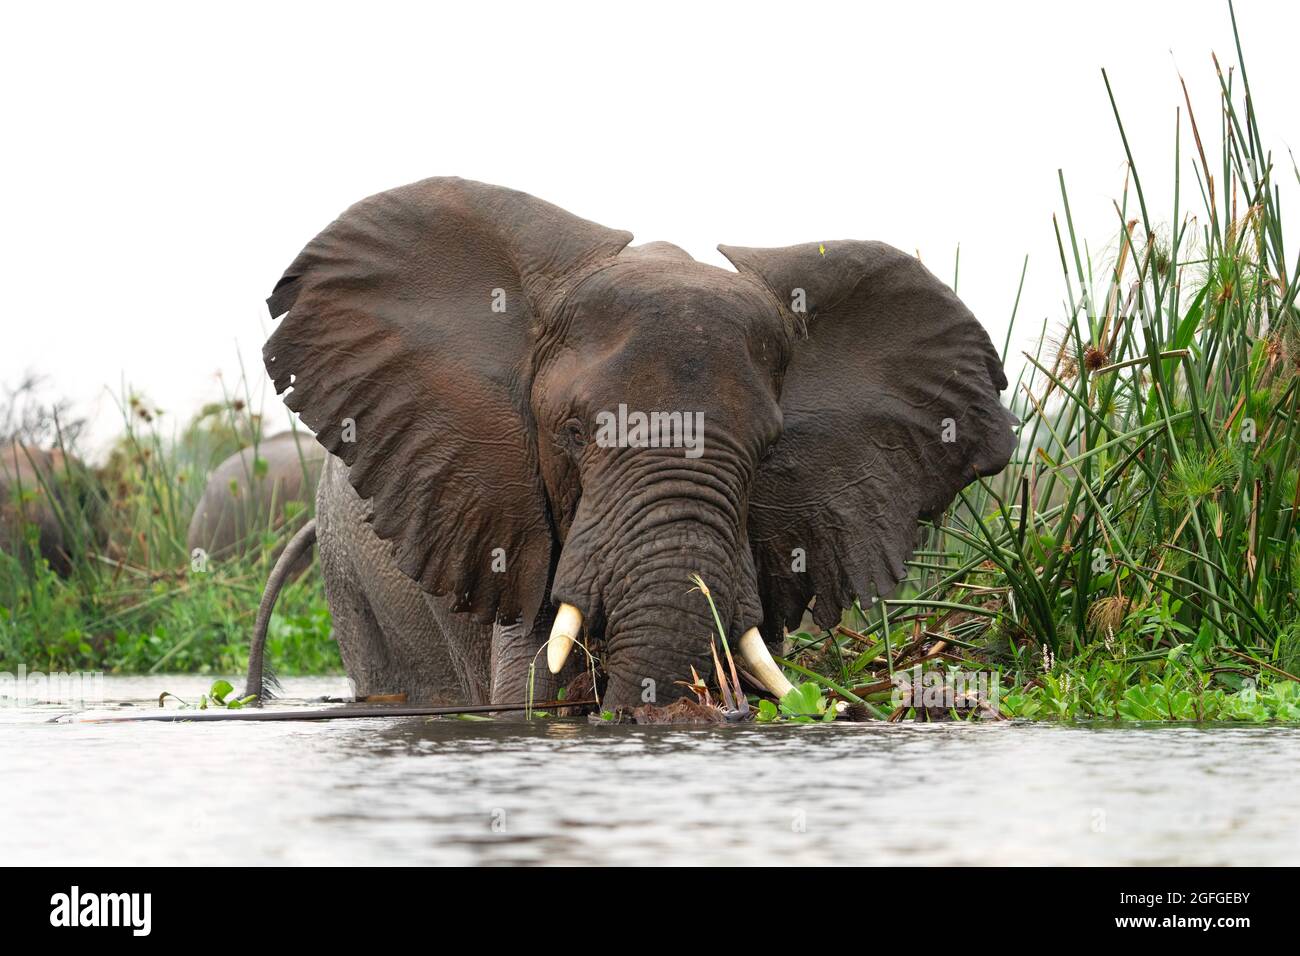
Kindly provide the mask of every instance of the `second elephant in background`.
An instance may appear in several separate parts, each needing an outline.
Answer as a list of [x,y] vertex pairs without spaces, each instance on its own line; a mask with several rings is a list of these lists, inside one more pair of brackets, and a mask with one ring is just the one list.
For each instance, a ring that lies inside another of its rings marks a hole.
[[[277,556],[293,530],[309,518],[325,452],[309,433],[289,431],[272,436],[227,458],[210,473],[205,489],[195,509],[187,532],[187,547],[193,555],[200,548],[206,557],[217,561],[256,552],[265,533],[288,528],[274,552]],[[298,574],[309,565],[311,556],[309,551],[293,570]]]
[[46,450],[12,440],[0,444],[0,551],[26,559],[28,554],[27,533],[33,533],[38,553],[62,578],[71,575],[76,552],[85,553],[95,537],[96,525],[88,508],[88,473],[83,464],[59,449]]

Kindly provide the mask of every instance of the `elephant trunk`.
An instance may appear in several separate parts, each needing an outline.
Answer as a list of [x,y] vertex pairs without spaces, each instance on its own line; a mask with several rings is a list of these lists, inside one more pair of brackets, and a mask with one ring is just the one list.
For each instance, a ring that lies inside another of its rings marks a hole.
[[694,574],[704,581],[723,627],[733,636],[735,561],[723,555],[694,550],[673,542],[673,535],[657,539],[658,555],[647,555],[627,590],[608,610],[604,638],[604,667],[607,675],[606,704],[611,707],[668,702],[687,693],[683,684],[690,682],[693,672],[706,679],[714,672],[711,645],[718,643],[717,625],[708,598],[691,584]]
[[742,505],[751,476],[746,449],[725,433],[711,430],[702,458],[686,458],[678,449],[622,449],[608,455],[584,477],[582,496],[568,531],[550,592],[559,609],[550,647],[552,666],[562,663],[565,650],[584,625],[588,635],[600,639],[602,664],[608,680],[604,703],[613,707],[668,702],[685,694],[693,670],[705,679],[713,672],[712,642],[718,643],[718,625],[708,599],[692,582],[697,574],[707,587],[734,654],[742,633],[761,622],[762,613]]

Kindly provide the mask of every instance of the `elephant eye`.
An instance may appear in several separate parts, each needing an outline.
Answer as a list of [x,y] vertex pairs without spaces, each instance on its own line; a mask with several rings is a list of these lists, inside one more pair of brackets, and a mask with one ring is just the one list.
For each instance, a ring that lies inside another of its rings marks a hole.
[[587,438],[585,429],[583,423],[577,418],[567,419],[562,427],[562,434],[566,442],[571,445],[580,447],[587,443]]

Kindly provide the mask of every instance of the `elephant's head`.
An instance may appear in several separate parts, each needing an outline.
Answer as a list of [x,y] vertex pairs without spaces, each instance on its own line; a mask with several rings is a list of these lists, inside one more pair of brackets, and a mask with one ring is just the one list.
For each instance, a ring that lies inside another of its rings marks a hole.
[[317,237],[288,269],[268,302],[273,316],[288,313],[264,349],[265,363],[277,387],[329,451],[345,459],[359,495],[372,500],[373,526],[407,575],[481,621],[535,620],[547,600],[560,607],[550,654],[556,669],[580,622],[602,648],[609,705],[639,703],[646,678],[656,682],[660,701],[681,693],[674,681],[711,670],[712,615],[701,595],[688,593],[692,573],[705,579],[733,644],[743,644],[748,669],[775,688],[780,684],[757,632],[775,646],[816,595],[815,619],[829,627],[856,598],[888,594],[902,577],[922,518],[938,515],[966,483],[1003,468],[1013,448],[1012,421],[997,397],[1007,383],[986,333],[957,297],[915,259],[881,243],[849,241],[768,249],[720,247],[738,272],[702,264],[666,243],[626,249],[632,235],[598,226],[522,193],[457,179],[431,179],[374,196],[355,205]]

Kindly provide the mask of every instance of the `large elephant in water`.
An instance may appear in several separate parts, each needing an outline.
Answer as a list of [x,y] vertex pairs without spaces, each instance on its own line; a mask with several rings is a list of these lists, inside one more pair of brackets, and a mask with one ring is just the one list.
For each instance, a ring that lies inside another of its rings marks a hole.
[[[280,324],[264,348],[264,363],[278,390],[331,454],[318,491],[316,537],[342,659],[360,694],[406,692],[412,699],[506,702],[523,699],[529,662],[545,658],[562,682],[577,665],[576,640],[599,657],[608,708],[669,701],[685,692],[678,681],[712,673],[713,613],[690,577],[704,579],[742,668],[777,695],[790,686],[769,654],[814,598],[817,623],[832,626],[853,602],[893,591],[916,544],[919,520],[938,516],[969,481],[1002,470],[1015,446],[1014,419],[998,399],[1007,382],[987,333],[953,292],[911,256],[879,242],[844,240],[774,248],[719,247],[736,271],[708,265],[666,242],[630,247],[631,234],[597,225],[518,191],[439,177],[376,195],[352,207],[308,245],[283,275],[268,302]],[[260,636],[254,649],[250,691],[260,683]],[[548,674],[534,688],[540,700],[556,689]]]
[[66,577],[71,571],[74,557],[71,553],[75,542],[68,540],[66,529],[83,519],[82,504],[77,485],[86,475],[79,462],[56,449],[48,451],[15,441],[0,444],[0,552],[26,556],[29,552],[25,537],[28,528],[35,528],[39,553],[56,573]]
[[[287,431],[265,439],[230,456],[211,472],[188,527],[187,546],[192,553],[199,549],[210,558],[219,560],[256,551],[265,532],[283,528],[290,520],[294,504],[300,506],[296,522],[300,525],[308,520],[308,506],[313,500],[325,453],[321,447],[308,433]],[[310,556],[301,556],[295,570],[305,568]]]

